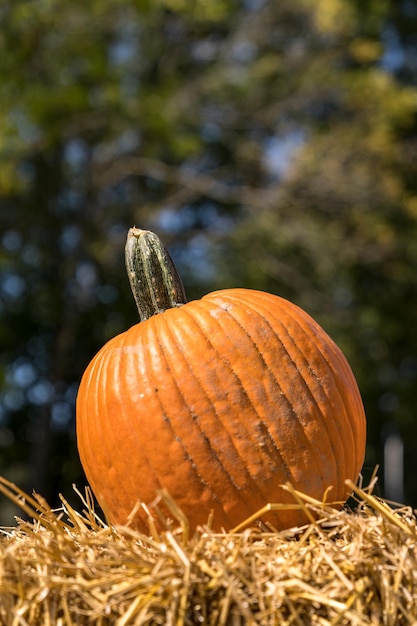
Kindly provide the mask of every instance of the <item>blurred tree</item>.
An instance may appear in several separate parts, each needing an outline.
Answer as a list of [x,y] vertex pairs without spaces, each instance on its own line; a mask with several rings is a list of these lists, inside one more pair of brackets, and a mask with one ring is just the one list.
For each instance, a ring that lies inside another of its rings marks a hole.
[[[74,402],[79,378],[90,357],[107,339],[136,321],[123,266],[123,247],[126,230],[134,224],[159,230],[180,266],[191,298],[216,287],[239,284],[278,292],[298,302],[323,323],[349,356],[363,392],[370,425],[369,466],[381,461],[381,426],[396,421],[412,446],[417,434],[412,422],[413,392],[417,374],[417,344],[413,317],[416,304],[416,284],[413,268],[416,258],[417,191],[415,182],[416,94],[409,69],[413,62],[407,4],[384,1],[296,0],[289,4],[247,0],[240,3],[233,0],[95,0],[87,4],[78,0],[18,1],[0,6],[0,195],[0,345],[0,472],[56,502],[58,490],[69,496],[71,482],[83,483],[74,441]],[[408,447],[408,498],[417,501],[412,448]]]

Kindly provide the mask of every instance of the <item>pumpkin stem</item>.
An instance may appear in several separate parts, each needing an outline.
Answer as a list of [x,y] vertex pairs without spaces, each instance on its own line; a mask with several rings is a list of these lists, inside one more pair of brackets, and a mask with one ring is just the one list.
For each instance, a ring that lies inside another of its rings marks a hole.
[[154,315],[162,312],[169,308],[174,308],[186,303],[187,301],[182,281],[168,252],[158,237],[153,232],[131,227],[128,232],[125,250],[126,267],[132,291],[139,313],[140,321],[144,321]]

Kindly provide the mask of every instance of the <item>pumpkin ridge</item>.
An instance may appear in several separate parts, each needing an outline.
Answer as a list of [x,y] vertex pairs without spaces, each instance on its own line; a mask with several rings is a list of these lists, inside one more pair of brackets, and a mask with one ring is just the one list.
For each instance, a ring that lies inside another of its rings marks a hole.
[[[96,458],[96,463],[101,460],[101,464],[97,469],[97,464],[94,468],[98,470],[93,477],[89,472],[87,477],[99,502],[100,506],[106,511],[107,507],[106,502],[102,500],[101,496],[102,488],[97,489],[97,485],[101,485],[101,477],[107,473],[111,473],[111,469],[114,469],[113,459],[111,453],[106,445],[107,439],[103,434],[104,419],[94,420],[89,420],[90,407],[93,403],[91,413],[95,415],[102,415],[102,410],[102,406],[106,401],[99,392],[99,387],[101,387],[103,382],[103,374],[107,381],[107,364],[111,359],[111,341],[103,347],[90,364],[83,377],[82,382],[82,386],[87,390],[82,394],[78,393],[77,403],[83,402],[83,407],[82,411],[78,410],[78,414],[84,416],[82,429],[83,437],[83,448],[80,452],[81,460],[84,456],[85,447],[88,447],[88,451],[87,455]],[[90,445],[91,437],[91,432],[90,427],[94,424],[94,429],[93,440],[99,439],[105,450],[100,449],[100,454]],[[79,418],[78,428],[81,423]],[[105,464],[103,467],[103,460]],[[87,439],[88,446],[86,444]]]
[[[161,394],[158,394],[158,401],[160,405],[164,419],[169,426],[174,436],[179,443],[184,452],[185,457],[190,463],[191,467],[201,483],[210,493],[215,501],[222,505],[222,501],[198,470],[197,462],[195,463],[192,455],[185,444],[185,440],[178,433],[164,408],[164,402],[162,401]],[[235,489],[238,489],[237,485],[232,481],[230,476],[218,457],[218,455],[212,447],[209,439],[195,418],[196,417],[190,409],[178,384],[174,376],[170,376],[183,403],[184,408],[189,414],[192,420],[193,424],[197,425],[204,441],[205,445],[216,460],[221,468],[222,472],[226,474]],[[158,324],[153,324],[153,329],[158,342],[159,352],[159,357],[162,353],[164,360],[167,365],[170,372],[172,371],[170,365],[164,346],[165,342],[160,339],[160,329],[156,328],[166,322],[164,315],[160,315],[158,319]],[[175,344],[176,350],[182,352],[180,347],[176,341]],[[171,334],[171,328],[165,323],[166,330]]]
[[[361,398],[354,374],[346,358],[344,358],[336,344],[331,340],[328,344],[328,348],[331,352],[332,356],[337,362],[337,368],[331,366],[338,388],[339,386],[337,372],[342,370],[345,380],[349,380],[349,386],[356,392],[349,395],[349,400],[353,399],[354,402],[353,413],[356,416],[362,415],[362,419],[348,420],[352,430],[352,434],[354,441],[361,439],[365,439],[366,433],[366,422],[363,404]],[[356,460],[358,461],[355,465],[358,475],[363,463],[363,455]],[[346,386],[341,385],[338,392],[341,393],[340,388],[345,392]],[[354,445],[356,459],[358,450]],[[326,354],[322,357],[326,359]]]
[[[349,418],[346,406],[346,394],[345,390],[346,386],[341,384],[339,371],[343,366],[344,377],[348,379],[351,384],[354,383],[353,373],[347,363],[347,361],[334,341],[321,328],[321,332],[326,334],[327,340],[326,345],[321,338],[315,345],[322,358],[331,374],[332,378],[343,408],[344,419],[343,421],[350,433],[349,449],[354,451],[354,459],[353,463],[354,469],[354,473],[359,473],[363,460],[358,463],[357,454],[357,450],[355,444],[355,432],[353,426],[352,419]],[[289,312],[291,318],[309,337],[312,327],[311,322],[312,318],[308,319],[304,311],[301,310],[302,314],[303,324],[300,324],[300,319]],[[341,448],[345,462],[345,467],[346,474],[351,474],[348,470],[346,462],[346,456],[344,453],[346,442],[338,427],[340,420],[336,418],[333,422],[340,436],[339,438],[342,443]],[[332,358],[337,360],[338,364],[338,368],[334,367],[331,362],[323,347],[331,352]],[[309,368],[317,381],[321,383],[320,378],[316,372],[309,366]],[[305,329],[304,324],[308,324],[309,334]],[[313,319],[314,325],[313,327],[316,332],[316,323]],[[352,414],[357,415],[359,411],[355,410]],[[328,398],[324,388],[323,391]]]
[[[320,478],[322,486],[325,487],[326,482],[321,471],[321,465],[318,459],[315,448],[306,433],[303,426],[300,422],[300,417],[296,412],[286,393],[283,390],[280,382],[270,365],[266,362],[261,350],[259,348],[257,343],[248,330],[232,313],[233,309],[231,307],[228,312],[235,321],[247,335],[257,349],[261,358],[265,368],[269,373],[277,388],[280,396],[285,399],[287,406],[297,419],[295,421],[295,425],[299,428],[299,432],[302,433],[303,439],[311,453],[310,457],[314,460],[317,470],[317,474]],[[287,350],[280,337],[275,332],[266,318],[260,314],[259,307],[254,308],[251,304],[250,299],[245,302],[245,306],[251,309],[254,314],[261,318],[264,323],[268,326],[279,341],[294,367],[298,370],[296,365]],[[239,298],[240,305],[243,301]],[[265,425],[269,432],[268,424]],[[293,484],[298,481],[292,480]],[[233,295],[231,300],[234,301]],[[312,397],[314,402],[314,395]]]
[[[283,337],[284,334],[289,338],[290,344],[314,378],[316,382],[320,387],[327,400],[329,399],[325,389],[323,386],[319,376],[313,370],[310,363],[282,320],[279,315],[275,315],[273,310],[266,307],[262,303],[252,310],[259,311],[260,307],[275,319],[273,320],[278,323],[282,331],[276,335],[278,340],[280,341],[294,366],[297,370],[300,377],[310,398],[314,403],[318,410],[322,427],[327,436],[329,446],[332,452],[336,477],[337,485],[340,485],[340,474],[337,460],[341,449],[345,468],[346,470],[345,456],[343,444],[343,439],[340,432],[336,427],[334,431],[340,443],[340,450],[336,451],[333,438],[328,428],[328,419],[315,399],[316,395],[312,389],[301,368],[298,367],[292,352],[290,353],[289,346],[284,342]],[[309,337],[304,328],[298,323],[297,318],[288,312],[292,309],[286,305],[285,312],[302,331],[307,340]],[[326,366],[330,371],[334,380],[333,372],[326,361]],[[310,443],[311,450],[314,450],[314,446]],[[285,305],[292,304],[286,301]],[[317,466],[321,467],[320,462]],[[247,306],[251,306],[249,302]]]
[[[84,406],[86,402],[86,395],[89,399],[89,390],[98,364],[97,355],[89,364],[83,375],[77,396],[77,411],[76,432],[77,440],[83,439],[83,446],[79,451],[80,459],[83,467],[87,467],[85,461],[85,457],[93,454],[93,448],[91,444],[91,432],[90,432],[92,421],[88,419],[88,415],[85,415],[86,409],[81,410],[81,401]],[[95,493],[94,481],[88,476],[88,480],[91,484],[93,490]],[[84,384],[87,390],[82,396],[80,392],[83,389],[82,384]],[[98,394],[93,395],[97,403]],[[98,383],[96,378],[95,386],[97,387]],[[88,450],[86,455],[86,448]]]
[[[128,428],[129,436],[130,440],[134,437],[137,443],[137,452],[141,457],[141,463],[144,460],[148,469],[152,474],[154,482],[158,484],[157,488],[162,489],[163,485],[161,483],[157,472],[152,462],[149,454],[143,445],[136,429],[131,427],[131,416],[130,418],[131,408],[126,401],[119,400],[119,408],[123,417],[123,422]],[[129,398],[131,392],[126,377],[119,374],[113,373],[114,377],[117,378],[119,384],[121,385],[119,395],[120,398]],[[123,336],[122,348],[128,348],[132,343],[129,337],[129,329]],[[127,358],[131,358],[133,361],[138,354],[128,354]],[[140,354],[147,356],[147,350],[142,350]],[[122,368],[122,360],[119,356],[119,368]],[[135,342],[137,342],[137,333],[135,333]],[[142,416],[138,415],[138,420],[140,420]]]
[[[185,399],[181,390],[175,381],[177,389],[183,399],[184,405],[191,417],[193,422],[198,428],[206,446],[215,459],[221,471],[230,483],[237,494],[239,494],[239,499],[246,508],[246,503],[240,495],[241,487],[236,483],[231,474],[224,465],[218,453],[211,444],[210,437],[206,434],[201,425],[201,420],[194,419],[199,417],[192,412]],[[225,428],[218,413],[200,379],[196,374],[184,354],[181,346],[181,342],[177,341],[172,328],[165,317],[161,315],[160,324],[164,323],[167,333],[173,337],[177,352],[176,356],[180,354],[189,372],[194,378],[208,400],[219,423],[220,428]],[[227,432],[229,442],[236,452],[236,456],[242,463],[242,468],[254,483],[253,479],[249,474],[248,470],[235,447],[233,440]],[[223,501],[216,493],[209,484],[204,481],[217,501],[223,503]],[[185,306],[181,308],[181,314],[190,313],[189,308]],[[185,450],[186,450],[184,439],[180,438]],[[168,362],[165,350],[162,351],[167,362]],[[208,339],[203,332],[204,340]],[[201,334],[201,328],[196,325]],[[247,508],[249,516],[251,510]],[[160,341],[160,347],[164,342]],[[193,315],[191,317],[195,322]]]
[[[218,349],[216,345],[212,342],[207,334],[202,331],[207,341],[215,352],[217,357],[231,373],[234,379],[244,394],[254,413],[266,431],[273,447],[281,462],[283,473],[286,474],[288,481],[291,481],[291,474],[274,439],[269,431],[268,427],[255,405],[251,399],[243,382],[230,363]],[[202,313],[206,312],[204,304],[200,301],[193,301],[193,306],[184,310],[193,318],[195,323],[199,328],[201,321],[197,313],[200,308]],[[252,476],[246,462],[242,457],[231,437],[231,442],[235,449],[237,454],[256,489],[263,493],[260,485],[255,476]],[[246,439],[251,441],[254,449],[259,449],[259,445],[257,441],[252,439],[249,430],[245,427]],[[227,336],[224,328],[215,317],[210,316],[210,321],[218,325],[221,330],[223,335]],[[219,415],[219,420],[223,428],[227,429],[227,424],[224,424]],[[265,493],[263,496],[267,503],[269,494]],[[240,426],[244,426],[241,422]]]
[[[155,497],[158,489],[162,488],[157,472],[135,429],[131,427],[132,420],[130,415],[131,407],[128,400],[130,396],[130,390],[126,380],[121,371],[126,368],[126,359],[134,359],[134,354],[125,352],[124,359],[120,351],[116,360],[113,350],[112,341],[105,346],[100,359],[100,369],[96,378],[97,388],[95,396],[99,396],[98,387],[109,389],[107,384],[103,385],[103,379],[100,372],[105,371],[106,379],[110,376],[112,380],[117,382],[110,387],[119,389],[116,395],[117,407],[122,425],[122,431],[128,434],[129,449],[127,453],[131,456],[133,436],[137,442],[136,454],[140,456],[140,471],[143,475],[148,471],[152,476],[153,483],[156,484]],[[117,349],[122,351],[132,345],[132,333],[134,342],[138,340],[135,326],[120,335]],[[101,442],[114,439],[114,430],[111,424],[111,419],[100,419],[95,421],[101,425],[101,432],[106,434],[101,436]],[[123,515],[127,519],[138,501],[144,500],[138,497],[130,502],[121,500],[116,522],[120,523],[122,509],[125,508]],[[115,447],[112,455],[112,468],[117,467],[119,460],[123,458],[124,451],[120,451],[119,447]],[[101,407],[97,406],[97,415],[106,415],[107,411],[101,411]],[[103,400],[103,405],[107,404],[109,399],[107,395]],[[107,459],[111,457],[107,451]],[[115,489],[111,493],[118,493]],[[103,477],[100,475],[100,484]],[[122,493],[129,492],[125,489]],[[106,429],[109,434],[107,438]],[[102,427],[107,425],[107,429]]]
[[[95,360],[93,369],[90,373],[90,379],[88,387],[88,394],[89,400],[94,402],[94,413],[100,415],[102,414],[102,407],[104,403],[102,396],[99,392],[99,381],[103,380],[102,375],[103,371],[107,380],[107,375],[104,358],[100,358]],[[101,440],[104,442],[102,446],[106,445],[107,439],[103,435],[103,420],[97,420],[94,424],[95,430],[99,429]],[[108,467],[112,467],[111,456],[108,446],[106,446],[105,454],[100,457],[108,462]],[[110,360],[109,350],[105,350],[102,356],[106,356],[106,360]],[[87,427],[91,422],[87,417],[86,423]],[[93,393],[90,392],[92,379],[94,386],[92,387]],[[94,454],[94,448],[91,448],[91,454]],[[94,439],[98,436],[95,434]]]
[[[339,376],[335,376],[335,372],[330,362],[322,352],[323,342],[319,340],[315,342],[315,346],[320,354],[330,374],[333,384],[337,391],[340,401],[338,409],[342,409],[344,426],[348,428],[352,436],[348,446],[356,451],[355,441],[353,437],[352,423],[348,415],[345,398],[343,392],[343,387],[341,388],[338,383]],[[339,471],[339,464],[342,465],[341,461],[343,460],[344,476],[351,475],[351,467],[348,467],[345,451],[345,447],[346,443],[339,428],[338,429],[340,419],[326,420],[326,424],[333,425],[332,432],[336,433],[339,445],[337,450],[333,448],[333,458],[337,460],[336,467]],[[310,362],[308,362],[307,366],[312,376],[320,386],[329,404],[331,400],[331,395],[326,390],[319,375]],[[303,326],[299,324],[299,321],[290,314],[290,316],[298,326],[304,330]],[[356,467],[356,457],[353,465]],[[330,440],[333,441],[333,436]]]

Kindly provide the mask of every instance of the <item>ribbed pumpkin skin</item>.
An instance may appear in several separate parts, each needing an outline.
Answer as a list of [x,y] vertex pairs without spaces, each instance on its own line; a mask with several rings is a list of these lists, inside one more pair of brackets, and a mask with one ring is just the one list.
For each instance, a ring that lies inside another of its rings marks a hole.
[[[137,500],[151,504],[160,488],[166,488],[188,517],[192,528],[207,521],[210,511],[214,511],[213,528],[231,529],[269,502],[295,502],[280,486],[289,482],[302,491],[320,500],[329,485],[331,501],[344,501],[348,495],[344,481],[357,479],[363,463],[365,447],[365,415],[356,382],[347,361],[337,346],[311,317],[295,305],[279,297],[264,292],[242,289],[231,289],[211,293],[203,298],[153,316],[109,341],[93,359],[82,378],[77,399],[77,438],[81,461],[95,495],[113,523],[125,523]],[[268,514],[268,518],[278,529],[307,522],[300,511],[283,511]],[[142,531],[147,528],[138,515],[134,522]]]

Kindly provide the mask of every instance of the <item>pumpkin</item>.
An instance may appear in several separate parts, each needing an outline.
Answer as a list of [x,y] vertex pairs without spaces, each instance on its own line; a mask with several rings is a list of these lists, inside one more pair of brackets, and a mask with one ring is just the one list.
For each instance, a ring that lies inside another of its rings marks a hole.
[[[77,439],[80,458],[91,488],[112,524],[132,523],[138,530],[148,531],[146,510],[138,502],[151,507],[161,490],[166,490],[188,518],[191,529],[206,523],[211,515],[213,529],[231,530],[268,503],[294,503],[294,497],[282,486],[287,484],[321,501],[329,488],[330,500],[343,504],[349,495],[345,480],[357,480],[363,463],[365,447],[365,415],[357,383],[344,355],[322,328],[304,310],[277,295],[241,288],[221,290],[187,303],[181,281],[166,249],[155,234],[134,228],[129,231],[126,247],[126,264],[141,321],[106,344],[91,361],[82,377],[77,398]],[[285,508],[268,513],[265,519],[279,530],[309,521],[302,510]]]

